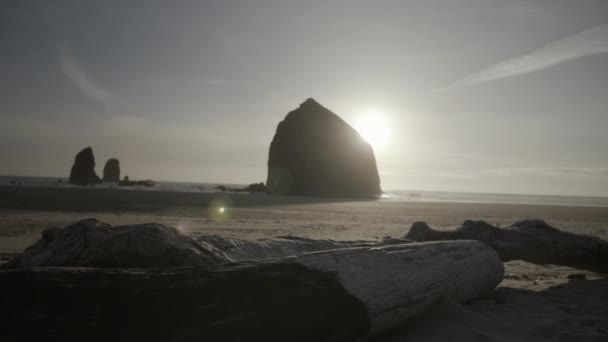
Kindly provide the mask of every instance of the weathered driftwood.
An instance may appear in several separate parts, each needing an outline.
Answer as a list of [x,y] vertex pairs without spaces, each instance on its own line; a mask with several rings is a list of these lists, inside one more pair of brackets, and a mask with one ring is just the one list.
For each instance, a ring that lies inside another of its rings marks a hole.
[[[369,247],[378,245],[378,242],[368,241],[348,241],[318,240],[299,237],[286,236],[267,239],[253,240],[244,240],[214,235],[210,236],[200,236],[195,239],[204,248],[223,258],[231,261],[258,260],[276,258],[282,258],[299,254],[327,250],[339,249],[353,247]],[[409,241],[405,240],[395,239],[390,241],[390,244],[405,243]],[[382,245],[389,244],[383,242]]]
[[477,240],[482,241],[497,251],[503,261],[516,260],[522,260],[539,264],[552,264],[561,265],[603,273],[608,273],[608,242],[595,237],[564,232],[550,226],[542,220],[526,220],[517,222],[506,228],[495,227],[483,221],[474,221],[466,220],[462,226],[452,231],[445,231],[433,230],[424,222],[415,222],[404,237],[416,241],[464,240]]
[[498,255],[485,244],[475,241],[447,241],[377,247],[357,247],[303,254],[278,260],[241,264],[229,264],[209,270],[188,268],[154,270],[128,269],[35,268],[0,272],[0,295],[3,305],[1,324],[7,325],[0,330],[0,340],[25,337],[33,339],[41,337],[66,340],[99,340],[196,341],[200,340],[225,341],[257,340],[280,341],[349,341],[385,331],[422,311],[441,297],[464,302],[496,286],[502,279],[503,267]]
[[497,254],[486,245],[477,241],[444,241],[442,242],[419,243],[367,248],[353,248],[311,253],[285,259],[319,270],[335,272],[340,282],[347,290],[366,305],[369,311],[370,333],[374,334],[388,330],[421,312],[440,298],[463,302],[473,299],[483,292],[492,289],[502,281],[504,270],[503,265]]
[[191,266],[202,267],[218,265],[230,261],[221,255],[202,246],[193,239],[180,233],[177,229],[159,224],[152,223],[121,226],[113,226],[94,219],[85,219],[63,228],[50,228],[43,231],[42,238],[30,246],[10,263],[12,267],[29,267],[48,266],[71,267],[75,266],[84,267],[172,267]]
[[[85,219],[62,228],[50,228],[43,231],[42,238],[30,246],[12,261],[12,267],[107,267],[154,268],[191,266],[202,267],[213,266],[229,262],[278,258],[304,253],[335,249],[378,245],[378,242],[318,240],[295,237],[282,237],[258,240],[245,240],[216,236],[204,236],[194,239],[180,233],[177,229],[160,224],[153,223],[113,226],[95,219]],[[395,244],[408,242],[405,240],[394,239],[381,244]]]

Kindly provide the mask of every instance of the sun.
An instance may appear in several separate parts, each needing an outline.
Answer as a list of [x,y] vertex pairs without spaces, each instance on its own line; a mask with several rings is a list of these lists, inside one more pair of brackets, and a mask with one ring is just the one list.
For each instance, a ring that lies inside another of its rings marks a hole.
[[367,141],[376,151],[384,147],[388,141],[390,130],[384,114],[381,112],[374,110],[370,110],[364,112],[355,124],[355,128],[359,133],[363,139]]

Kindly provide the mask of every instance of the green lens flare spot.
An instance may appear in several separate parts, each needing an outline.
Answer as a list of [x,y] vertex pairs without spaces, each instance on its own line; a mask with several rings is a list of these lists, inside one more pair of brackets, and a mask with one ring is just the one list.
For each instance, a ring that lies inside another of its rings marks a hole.
[[208,211],[209,218],[215,221],[225,221],[230,219],[230,208],[232,204],[232,200],[227,196],[223,195],[219,195],[211,200],[207,209]]

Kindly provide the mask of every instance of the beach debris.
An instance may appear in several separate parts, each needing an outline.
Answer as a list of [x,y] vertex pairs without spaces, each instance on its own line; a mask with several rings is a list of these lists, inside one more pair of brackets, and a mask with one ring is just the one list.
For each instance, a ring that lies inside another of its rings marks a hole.
[[[0,299],[3,311],[11,314],[1,315],[0,341],[34,341],[50,339],[60,341],[147,341],[151,342],[174,341],[192,342],[199,341],[293,341],[297,342],[322,341],[347,342],[366,335],[370,326],[366,305],[347,291],[334,274],[305,267],[297,263],[264,263],[227,267],[215,270],[206,270],[201,268],[145,269],[43,268],[0,272]],[[36,300],[31,300],[34,291]]]
[[[135,340],[160,341],[172,340],[189,341],[207,340],[218,341],[351,341],[382,334],[424,311],[440,299],[458,302],[466,302],[495,287],[502,280],[503,264],[494,250],[479,241],[441,241],[385,246],[340,248],[260,261],[252,260],[218,265],[207,268],[170,268],[160,269],[46,268],[20,269],[0,272],[0,297],[5,311],[12,314],[6,319],[7,328],[0,330],[0,339],[26,335],[30,339],[47,336],[66,341],[85,339],[131,341]],[[36,301],[30,301],[32,283],[36,288]]]
[[254,240],[244,240],[214,235],[196,237],[196,241],[202,245],[203,247],[212,251],[231,261],[277,259],[304,253],[353,247],[374,246],[377,244],[355,241],[342,242],[330,240],[318,240],[299,237],[285,236],[268,239]]
[[111,159],[108,159],[104,167],[103,172],[103,182],[108,183],[118,183],[120,180],[120,164],[118,159],[114,158],[109,158]]
[[267,191],[272,194],[277,194],[332,197],[358,197],[373,198],[381,195],[380,181],[373,149],[359,134],[356,130],[338,116],[318,103],[310,97],[296,109],[288,113],[284,120],[279,123],[269,149]]
[[514,223],[511,227],[500,228],[483,221],[466,220],[462,226],[452,231],[436,230],[431,228],[424,222],[416,222],[411,227],[405,238],[415,241],[470,240],[478,240],[487,244],[496,250],[503,261],[520,260],[538,264],[551,264],[567,266],[600,273],[608,273],[608,242],[597,237],[564,232],[552,227],[542,220],[538,219],[529,219]]
[[90,147],[86,147],[78,153],[75,157],[74,163],[71,170],[69,178],[69,182],[73,184],[82,185],[88,185],[100,183],[101,181],[95,172],[95,161],[92,148]]
[[113,226],[94,219],[85,219],[64,228],[50,228],[43,231],[42,238],[30,246],[21,254],[10,262],[9,266],[18,268],[29,267],[138,267],[142,268],[149,267],[160,268],[190,266],[211,266],[227,262],[222,256],[200,246],[196,241],[180,233],[177,229],[154,223],[119,226]]

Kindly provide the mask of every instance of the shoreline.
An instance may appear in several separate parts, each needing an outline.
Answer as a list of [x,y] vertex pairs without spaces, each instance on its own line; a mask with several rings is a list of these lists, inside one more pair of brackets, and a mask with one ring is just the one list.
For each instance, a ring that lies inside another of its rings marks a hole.
[[[320,203],[377,201],[385,203],[430,204],[437,204],[441,203],[456,204],[496,205],[519,206],[562,207],[595,208],[608,208],[608,197],[601,197],[503,194],[420,191],[422,193],[452,194],[461,196],[474,195],[493,197],[501,197],[560,198],[567,199],[571,198],[590,199],[607,202],[598,204],[562,202],[506,201],[504,199],[494,200],[457,199],[441,198],[425,198],[409,197],[405,195],[390,195],[393,193],[384,193],[380,198],[319,197],[307,196],[273,195],[260,192],[253,193],[234,191],[221,191],[210,188],[205,191],[184,191],[173,189],[107,186],[90,186],[64,185],[60,186],[46,185],[14,185],[0,184],[0,206],[12,207],[17,202],[21,206],[27,202],[33,202],[42,207],[51,206],[48,202],[58,203],[58,201],[77,207],[86,207],[86,202],[82,203],[80,199],[87,200],[96,195],[102,195],[99,199],[104,200],[115,201],[117,205],[132,205],[135,201],[139,204],[164,206],[171,205],[185,206],[194,202],[198,205],[206,203],[217,197],[223,197],[230,198],[234,205],[240,207],[251,207],[267,205],[282,205]],[[81,196],[78,200],[65,201],[65,195],[72,196]]]
[[[593,207],[608,207],[608,195],[585,195],[577,194],[571,195],[492,192],[444,191],[413,189],[391,189],[385,191],[377,199],[384,201],[415,202],[482,203],[526,205],[543,205]],[[86,186],[70,184],[66,177],[49,177],[4,175],[0,177],[0,188],[4,187],[17,189],[22,188],[83,189],[157,192],[210,194],[225,193],[230,194],[239,192],[233,191],[222,192],[216,188],[220,187],[242,189],[248,187],[247,183],[242,184],[229,182],[214,183],[179,181],[154,181],[155,185],[151,187],[137,186],[120,186],[116,183],[103,183]],[[285,196],[284,201],[293,202],[293,196]],[[315,199],[304,196],[300,196],[304,199]],[[324,198],[323,200],[337,200]]]

